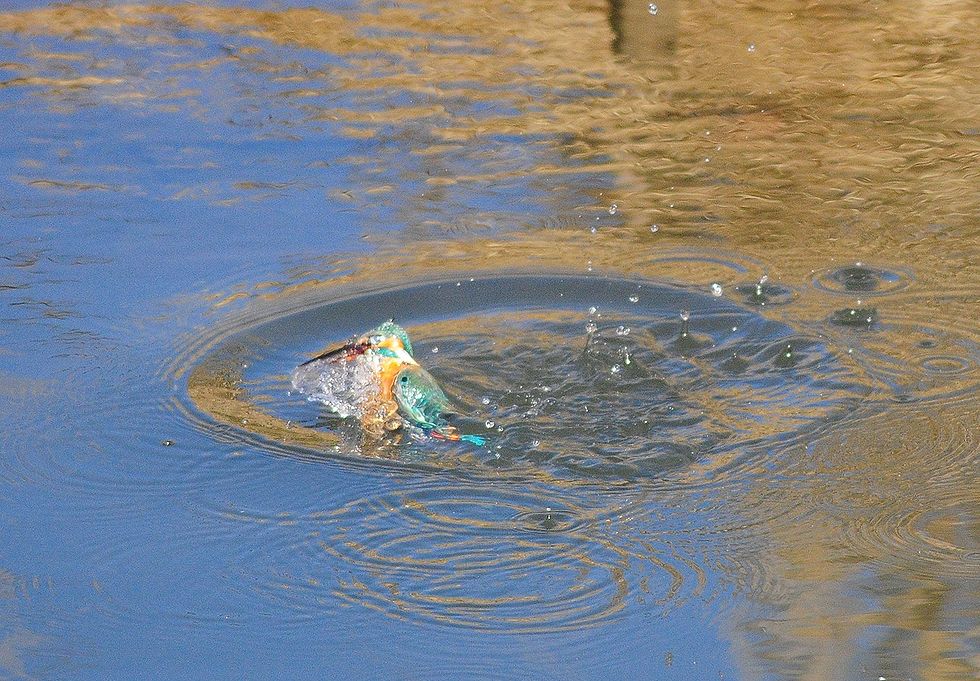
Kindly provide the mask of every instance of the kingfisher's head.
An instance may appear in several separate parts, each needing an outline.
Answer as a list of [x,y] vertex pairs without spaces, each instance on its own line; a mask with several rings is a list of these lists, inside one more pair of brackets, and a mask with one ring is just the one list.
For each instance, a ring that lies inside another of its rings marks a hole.
[[404,328],[397,324],[393,320],[389,320],[367,334],[368,341],[373,345],[392,348],[397,344],[406,353],[411,357],[413,354],[413,350],[410,338]]

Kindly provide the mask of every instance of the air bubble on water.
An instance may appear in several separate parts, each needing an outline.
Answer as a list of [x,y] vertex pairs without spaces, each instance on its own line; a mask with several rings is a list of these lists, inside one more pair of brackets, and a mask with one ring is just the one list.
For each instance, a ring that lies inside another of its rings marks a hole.
[[539,440],[535,439],[531,441],[530,446],[533,448],[538,448],[541,444]]
[[631,296],[627,299],[632,303],[636,303],[639,301],[639,297],[634,295],[635,296]]
[[474,282],[475,280],[475,278],[474,277],[470,277],[469,280],[470,282]]
[[608,213],[611,215],[615,215],[618,209],[618,205],[614,203],[608,208]]
[[594,306],[590,306],[588,311],[591,316],[597,312],[597,308]]
[[619,364],[615,364],[610,369],[611,373],[616,374],[620,373],[622,369],[622,368]]
[[488,405],[492,402],[491,401],[490,397],[486,396],[482,397],[481,402],[484,405]]
[[596,332],[598,327],[597,326],[594,322],[590,321],[589,321],[586,326],[586,330],[588,334],[592,334]]
[[622,325],[617,327],[616,332],[617,336],[625,336],[629,335],[631,330],[630,327],[622,326]]
[[492,429],[496,425],[494,421],[487,419],[485,423],[485,427],[488,429]]
[[592,234],[596,234],[597,232],[598,231],[596,226],[592,226],[590,229],[590,231]]
[[756,51],[756,46],[754,43],[750,43],[747,47],[747,51],[751,53]]
[[431,350],[432,353],[434,354],[439,352],[439,350],[438,346],[434,346]]
[[739,329],[738,328],[737,326],[733,326],[731,330],[733,331],[731,332],[735,332]]
[[649,5],[648,3],[648,10],[649,14],[655,16],[657,15],[659,11],[659,7],[655,4],[654,3],[650,3]]
[[721,285],[717,283],[713,283],[711,286],[711,290],[712,294],[716,297],[720,297],[723,293],[723,289]]
[[683,310],[681,311],[680,312],[680,316],[681,320],[685,322],[689,321],[690,317],[690,311],[688,310]]
[[655,233],[659,231],[659,226],[656,224],[655,224],[650,227],[650,231],[651,233]]

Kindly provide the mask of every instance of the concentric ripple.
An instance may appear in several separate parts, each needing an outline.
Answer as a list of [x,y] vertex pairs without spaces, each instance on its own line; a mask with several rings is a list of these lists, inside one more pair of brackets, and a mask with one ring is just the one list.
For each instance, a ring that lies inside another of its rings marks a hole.
[[[932,411],[917,411],[906,405],[867,419],[865,429],[854,429],[839,438],[833,438],[814,451],[809,461],[795,464],[811,470],[805,477],[789,477],[797,481],[795,490],[784,486],[779,494],[804,496],[826,509],[833,509],[850,551],[890,566],[898,566],[927,578],[940,574],[975,578],[980,562],[978,540],[980,496],[975,483],[980,459],[980,440],[976,426],[978,411],[942,408]],[[858,453],[865,466],[853,465]]]
[[817,273],[813,280],[813,284],[819,289],[835,293],[859,294],[865,297],[890,294],[903,289],[911,283],[912,279],[909,273],[899,270],[892,270],[870,266],[862,263],[856,263],[852,265],[825,270]]
[[[397,490],[361,497],[335,507],[269,515],[243,509],[214,509],[214,513],[233,525],[250,524],[241,563],[244,574],[236,590],[260,612],[275,612],[279,625],[300,626],[329,619],[338,604],[353,604],[384,612],[393,617],[478,629],[512,632],[553,631],[585,627],[617,616],[630,602],[647,602],[664,612],[703,592],[704,580],[699,557],[680,553],[693,520],[650,499],[640,504],[631,490],[600,494],[571,487],[556,487],[532,483],[517,489],[472,481],[426,476],[401,478]],[[645,523],[653,511],[662,529],[640,541],[628,531],[638,522]]]
[[[219,525],[255,524],[254,531],[235,531],[243,574],[233,587],[239,598],[281,626],[302,626],[328,618],[341,603],[354,604],[399,618],[494,631],[552,631],[585,627],[617,617],[633,604],[665,613],[694,598],[713,598],[708,566],[725,565],[766,590],[776,583],[757,554],[756,522],[723,504],[725,483],[761,463],[774,449],[823,430],[865,401],[872,388],[860,368],[817,336],[710,293],[644,281],[595,277],[520,275],[409,284],[385,290],[318,291],[317,297],[280,300],[235,319],[191,350],[173,374],[188,396],[175,404],[193,428],[218,440],[310,462],[332,460],[383,471],[397,480],[322,507],[313,500],[287,507],[257,503],[208,509]],[[488,445],[367,440],[355,424],[332,416],[290,390],[289,373],[303,359],[393,317],[410,332],[418,360],[437,378],[457,408],[459,430],[487,436]],[[736,558],[714,545],[723,539],[746,553]]]
[[[584,480],[654,478],[701,460],[737,450],[742,457],[761,452],[767,443],[785,440],[845,413],[870,390],[857,369],[839,358],[826,342],[721,299],[675,287],[635,281],[587,277],[530,277],[524,276],[424,284],[309,304],[257,324],[244,324],[218,341],[187,381],[201,428],[232,426],[248,437],[263,436],[273,450],[309,456],[333,455],[389,458],[412,464],[456,466],[462,458],[483,467]],[[441,443],[437,446],[364,441],[359,432],[289,391],[287,376],[296,363],[327,345],[340,342],[393,316],[411,333],[419,359],[437,378],[458,407],[460,429],[489,436],[486,449]]]
[[873,331],[846,338],[855,349],[855,355],[870,373],[892,388],[894,400],[902,402],[944,399],[970,398],[975,395],[980,379],[980,346],[974,338],[954,328],[942,327],[930,319],[912,320],[879,320],[876,315],[873,322]]

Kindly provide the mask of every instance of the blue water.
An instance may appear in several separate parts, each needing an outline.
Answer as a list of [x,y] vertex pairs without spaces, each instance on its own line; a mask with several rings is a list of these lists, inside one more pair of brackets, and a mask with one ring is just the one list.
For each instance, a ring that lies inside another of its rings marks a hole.
[[[656,16],[642,3],[317,3],[204,3],[156,7],[82,3],[69,8],[8,0],[0,20],[0,426],[0,679],[268,678],[393,679],[975,679],[978,528],[976,192],[975,61],[968,2],[929,9],[909,0],[884,13],[869,3],[822,7],[662,3]],[[288,389],[292,366],[391,315],[408,327],[422,362],[491,441],[487,448],[371,443]],[[293,427],[343,437],[313,446]],[[219,400],[230,385],[240,415]]]

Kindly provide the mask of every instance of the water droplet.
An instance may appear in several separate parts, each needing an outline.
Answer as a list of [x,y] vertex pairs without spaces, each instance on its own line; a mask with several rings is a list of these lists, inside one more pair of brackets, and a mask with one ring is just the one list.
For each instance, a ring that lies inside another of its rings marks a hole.
[[739,329],[738,328],[737,326],[733,326],[731,330],[733,331],[731,332],[735,332]]
[[494,421],[488,419],[487,421],[486,419],[485,425],[487,429],[492,429],[496,425]]
[[168,447],[172,446],[176,443],[172,440],[166,439],[161,442],[162,446]]
[[594,315],[597,311],[597,308],[594,306],[590,306],[589,310],[588,311],[590,315]]
[[613,203],[608,209],[608,213],[611,215],[615,215],[618,209],[618,208],[617,204]]
[[487,405],[488,405],[492,402],[491,401],[490,397],[486,396],[484,396],[481,400],[482,404]]
[[655,224],[650,227],[650,231],[651,233],[655,233],[659,231],[659,226],[656,224]]
[[648,6],[648,11],[650,15],[656,16],[659,12],[659,8],[656,4],[650,3]]
[[589,229],[592,234],[596,234],[598,230],[597,231],[597,227],[593,226]]
[[586,330],[588,334],[592,334],[596,332],[597,330],[597,325],[593,322],[590,321],[586,326]]
[[713,283],[711,286],[711,290],[712,294],[716,297],[720,297],[723,293],[723,289],[721,285],[717,283]]
[[537,448],[541,445],[540,440],[535,439],[533,440],[532,440],[530,444],[532,448]]
[[617,327],[616,332],[617,336],[624,336],[629,335],[630,331],[630,327],[621,326]]
[[756,51],[756,46],[754,43],[750,43],[747,47],[747,51],[751,53]]
[[680,311],[680,317],[682,321],[687,322],[690,318],[690,311],[688,310],[684,310]]
[[636,303],[639,301],[639,297],[634,295],[635,296],[631,296],[627,299],[632,303]]
[[616,374],[620,373],[622,369],[622,368],[619,364],[615,364],[610,369],[611,373]]
[[436,346],[434,346],[431,350],[432,353],[434,354],[439,352],[439,348]]

